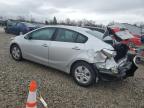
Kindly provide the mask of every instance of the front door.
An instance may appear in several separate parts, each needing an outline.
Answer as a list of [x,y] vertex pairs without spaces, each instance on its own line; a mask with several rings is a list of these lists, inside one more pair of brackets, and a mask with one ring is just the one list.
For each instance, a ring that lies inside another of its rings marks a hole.
[[48,65],[48,57],[49,47],[51,43],[51,39],[55,31],[55,28],[42,28],[44,29],[39,29],[31,33],[26,36],[22,45],[23,45],[22,47],[23,56],[28,59],[42,64],[47,65]]

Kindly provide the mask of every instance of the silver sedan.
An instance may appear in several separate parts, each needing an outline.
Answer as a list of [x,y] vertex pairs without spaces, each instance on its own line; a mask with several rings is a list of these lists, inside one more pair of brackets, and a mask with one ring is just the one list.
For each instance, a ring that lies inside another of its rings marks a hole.
[[23,59],[25,59],[39,63],[47,66],[52,67],[65,72],[72,75],[74,79],[79,85],[84,86],[88,86],[93,84],[99,80],[100,79],[111,79],[116,78],[120,79],[125,78],[129,76],[133,76],[136,69],[131,69],[134,65],[132,61],[133,60],[128,60],[128,57],[125,52],[122,57],[115,57],[118,55],[114,48],[108,44],[99,39],[95,36],[100,34],[98,33],[93,33],[93,31],[83,28],[72,26],[62,26],[58,25],[60,26],[48,26],[34,30],[24,35],[17,36],[11,40],[10,49],[10,53],[13,59],[19,61]]

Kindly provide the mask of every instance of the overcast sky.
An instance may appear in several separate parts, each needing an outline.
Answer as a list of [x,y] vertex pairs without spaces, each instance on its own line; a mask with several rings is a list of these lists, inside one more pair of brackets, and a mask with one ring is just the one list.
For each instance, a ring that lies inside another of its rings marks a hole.
[[57,19],[62,20],[66,18],[77,20],[85,19],[92,20],[96,21],[97,23],[101,23],[105,24],[111,21],[122,22],[134,23],[135,22],[144,22],[144,0],[0,0],[0,15],[10,17],[23,16],[29,18],[32,16],[33,17],[38,20],[43,20],[52,18],[54,15],[55,17],[56,15]]

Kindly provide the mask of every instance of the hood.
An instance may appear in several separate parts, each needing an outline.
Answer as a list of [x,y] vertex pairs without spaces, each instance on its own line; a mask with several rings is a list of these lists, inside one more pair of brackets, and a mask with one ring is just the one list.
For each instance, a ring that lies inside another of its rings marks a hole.
[[121,38],[123,40],[134,38],[128,31],[120,31],[115,33],[117,37]]
[[113,27],[110,26],[108,27],[107,28],[107,32],[112,35],[114,35],[122,40],[125,40],[130,39],[134,37],[127,29],[118,27],[115,27],[111,26]]

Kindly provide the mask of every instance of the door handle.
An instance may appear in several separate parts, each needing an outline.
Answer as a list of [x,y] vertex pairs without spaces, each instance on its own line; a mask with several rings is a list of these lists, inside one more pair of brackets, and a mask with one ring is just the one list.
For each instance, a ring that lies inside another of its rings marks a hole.
[[76,46],[76,47],[71,48],[74,50],[80,50],[80,48]]
[[48,45],[46,44],[41,45],[44,47],[48,47]]

